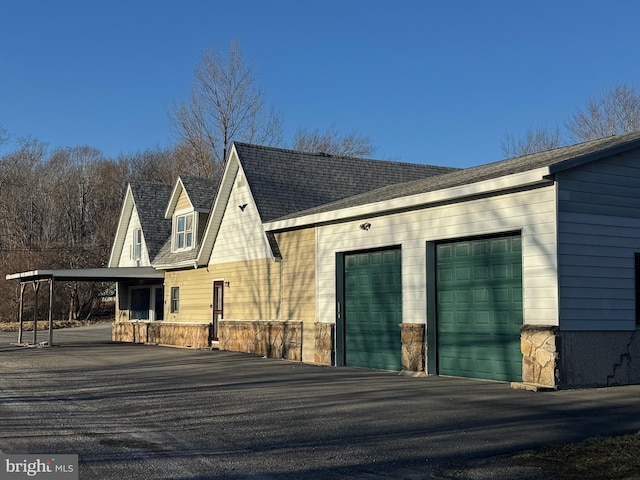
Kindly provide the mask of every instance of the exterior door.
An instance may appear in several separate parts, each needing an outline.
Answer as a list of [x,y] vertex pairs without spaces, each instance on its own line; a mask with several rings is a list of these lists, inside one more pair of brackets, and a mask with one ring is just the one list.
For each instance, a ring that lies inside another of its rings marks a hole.
[[164,316],[164,299],[163,297],[164,287],[155,287],[155,298],[154,302],[155,308],[155,317],[154,319],[159,321],[163,320]]
[[344,305],[343,318],[339,318],[338,330],[344,337],[340,343],[343,347],[343,358],[340,363],[350,366],[401,371],[401,335],[400,324],[402,320],[402,291],[401,250],[397,248],[385,250],[362,252],[344,255]]
[[131,320],[149,320],[149,313],[151,290],[148,286],[143,288],[131,288]]
[[438,374],[508,381],[522,381],[522,355],[520,351],[520,328],[523,322],[521,237],[517,235],[475,239],[440,244],[436,246],[437,332]]
[[213,312],[211,336],[212,341],[218,341],[218,334],[219,328],[218,323],[223,317],[224,293],[224,281],[214,281],[213,286]]

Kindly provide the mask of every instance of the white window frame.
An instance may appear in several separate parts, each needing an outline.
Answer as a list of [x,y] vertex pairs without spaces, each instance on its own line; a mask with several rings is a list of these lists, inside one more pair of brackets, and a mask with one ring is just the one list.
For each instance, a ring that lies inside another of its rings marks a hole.
[[178,286],[172,286],[170,289],[170,313],[174,314],[175,313],[179,313],[180,293],[180,287]]
[[[195,245],[196,220],[197,218],[193,210],[187,210],[189,211],[175,212],[173,224],[173,251],[185,251],[193,249]],[[180,219],[184,219],[184,226],[183,230],[178,230],[180,222]],[[189,219],[191,220],[191,228],[187,228],[187,224]],[[181,239],[182,237],[182,245],[180,245]]]
[[131,251],[131,260],[140,262],[142,255],[142,233],[141,228],[135,228],[133,231],[133,235]]

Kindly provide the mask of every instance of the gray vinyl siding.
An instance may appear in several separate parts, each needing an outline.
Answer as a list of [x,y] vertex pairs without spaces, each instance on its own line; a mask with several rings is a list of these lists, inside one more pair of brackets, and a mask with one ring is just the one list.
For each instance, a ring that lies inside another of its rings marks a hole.
[[632,330],[636,326],[634,252],[640,252],[640,151],[635,151],[621,156],[616,156],[561,173],[558,177],[558,236],[560,307],[560,327],[564,330]]

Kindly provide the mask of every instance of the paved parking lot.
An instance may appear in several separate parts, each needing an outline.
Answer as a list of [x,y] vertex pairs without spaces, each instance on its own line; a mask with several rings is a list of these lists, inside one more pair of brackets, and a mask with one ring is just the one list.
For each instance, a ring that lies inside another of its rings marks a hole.
[[345,368],[320,367],[235,353],[110,343],[109,325],[56,331],[54,348],[29,348],[13,346],[17,334],[0,334],[0,451],[9,454],[79,454],[81,479],[195,479],[244,478],[255,479],[388,478],[426,479],[447,478],[512,478],[516,473],[531,478],[544,478],[535,472],[515,470],[508,460],[510,454],[542,445],[579,440],[590,436],[627,433],[640,431],[640,386],[539,393],[511,390],[508,384],[452,378],[408,378],[391,373]]

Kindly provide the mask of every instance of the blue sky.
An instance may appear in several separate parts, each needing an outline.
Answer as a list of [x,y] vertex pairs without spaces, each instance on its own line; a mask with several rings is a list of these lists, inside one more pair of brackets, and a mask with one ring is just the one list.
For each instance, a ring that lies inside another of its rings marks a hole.
[[[226,52],[231,41],[237,40],[246,61],[252,65],[268,103],[283,115],[285,141],[290,142],[296,130],[334,127],[343,133],[355,130],[370,137],[377,147],[376,158],[463,167],[499,160],[505,132],[522,135],[531,127],[562,125],[585,100],[621,82],[637,86],[640,75],[638,22],[640,2],[623,0],[596,1],[350,0],[234,0],[219,1],[185,0],[125,1],[5,0],[0,11],[0,123],[14,138],[33,136],[55,148],[89,144],[111,157],[174,144],[177,139],[166,114],[173,104],[188,97],[193,68],[201,61],[203,49],[210,47]],[[16,146],[13,142],[0,148],[0,155]]]

